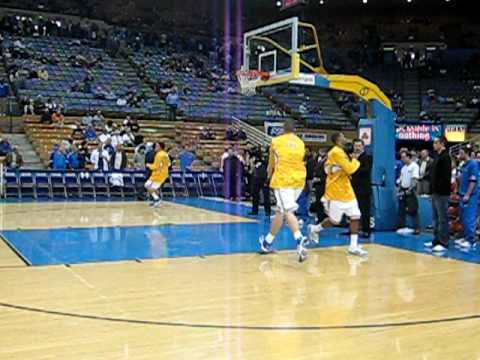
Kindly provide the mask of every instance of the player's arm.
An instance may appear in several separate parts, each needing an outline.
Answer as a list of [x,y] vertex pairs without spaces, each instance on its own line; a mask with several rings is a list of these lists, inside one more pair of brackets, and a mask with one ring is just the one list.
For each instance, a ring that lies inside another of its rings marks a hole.
[[469,182],[468,189],[463,198],[464,202],[468,202],[470,199],[470,197],[474,190],[477,185],[478,177],[478,170],[476,166],[470,166],[469,171],[469,179],[468,177]]
[[275,157],[275,152],[274,154],[273,146],[270,147],[269,155],[269,159],[268,163],[267,172],[268,179],[271,179],[273,175],[275,167],[276,160]]
[[350,160],[346,157],[344,156],[340,153],[336,152],[332,153],[332,163],[333,163],[338,166],[349,175],[351,175],[357,171],[360,166],[360,162],[356,159],[354,158]]
[[159,156],[155,155],[154,162],[151,164],[147,164],[147,166],[150,170],[154,170],[159,169],[161,168],[161,164],[162,158]]

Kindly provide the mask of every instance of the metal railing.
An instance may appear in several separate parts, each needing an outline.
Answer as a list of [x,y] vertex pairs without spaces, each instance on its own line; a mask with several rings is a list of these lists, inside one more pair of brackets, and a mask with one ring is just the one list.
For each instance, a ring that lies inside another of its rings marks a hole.
[[269,136],[262,131],[250,125],[234,116],[232,118],[232,123],[233,127],[237,129],[241,129],[247,134],[247,138],[249,142],[255,145],[260,146],[269,146],[271,143],[272,137]]

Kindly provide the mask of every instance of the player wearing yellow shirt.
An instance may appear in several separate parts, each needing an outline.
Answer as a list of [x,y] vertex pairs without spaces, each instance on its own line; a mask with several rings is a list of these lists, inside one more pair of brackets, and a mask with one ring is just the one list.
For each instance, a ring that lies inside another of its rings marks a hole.
[[355,173],[361,165],[356,158],[357,154],[353,153],[351,160],[344,149],[346,143],[346,139],[343,133],[334,133],[332,137],[333,148],[329,151],[325,165],[325,170],[327,175],[325,193],[323,200],[328,218],[318,225],[309,225],[309,239],[318,244],[320,230],[337,225],[338,225],[345,214],[350,220],[350,246],[348,250],[349,254],[360,256],[365,256],[369,254],[358,244],[358,232],[361,215],[355,194],[350,181],[351,175]]
[[304,244],[307,239],[301,233],[295,212],[298,208],[297,200],[305,186],[306,180],[306,171],[304,159],[305,155],[305,146],[302,140],[294,134],[295,128],[295,123],[291,120],[286,120],[284,124],[284,134],[273,139],[270,149],[270,155],[268,167],[268,178],[271,179],[270,186],[274,191],[277,204],[277,208],[274,220],[272,221],[270,232],[265,236],[260,237],[261,252],[266,253],[272,252],[272,244],[276,235],[280,230],[285,220],[292,232],[294,237],[297,242],[297,250],[299,257],[299,261],[302,262],[306,259],[306,251]]
[[160,201],[159,190],[168,177],[169,175],[170,160],[168,155],[165,151],[165,145],[163,142],[155,143],[155,152],[156,152],[153,164],[147,164],[148,168],[153,171],[145,184],[145,187],[154,200],[153,207],[160,207]]

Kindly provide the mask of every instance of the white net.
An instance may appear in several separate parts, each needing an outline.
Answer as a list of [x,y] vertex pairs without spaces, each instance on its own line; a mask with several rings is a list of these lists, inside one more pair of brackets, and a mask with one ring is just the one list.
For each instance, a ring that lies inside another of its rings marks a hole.
[[269,73],[255,70],[241,70],[237,72],[237,78],[240,85],[241,93],[246,96],[254,96],[256,93],[256,89],[259,83],[263,81],[268,80],[269,76]]

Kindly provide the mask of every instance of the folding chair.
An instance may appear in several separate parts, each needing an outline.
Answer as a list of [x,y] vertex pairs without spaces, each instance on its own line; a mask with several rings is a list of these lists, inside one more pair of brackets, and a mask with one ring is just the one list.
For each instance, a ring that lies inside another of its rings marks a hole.
[[37,196],[37,198],[43,197],[44,196],[50,198],[52,198],[52,194],[49,177],[47,173],[43,173],[41,172],[39,173],[35,173],[34,177]]
[[57,195],[65,199],[67,198],[67,194],[65,184],[64,174],[59,172],[52,172],[51,174],[50,172],[50,177],[51,195],[52,199],[56,197]]
[[30,196],[36,199],[37,197],[35,183],[33,174],[30,172],[20,172],[18,178],[19,180],[20,198],[24,198],[25,197]]
[[72,197],[81,198],[81,193],[80,184],[77,173],[73,173],[69,172],[71,173],[65,173],[65,184],[67,195],[68,198]]

